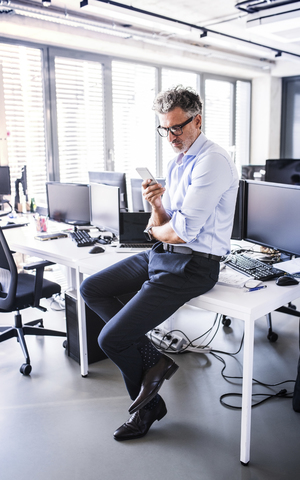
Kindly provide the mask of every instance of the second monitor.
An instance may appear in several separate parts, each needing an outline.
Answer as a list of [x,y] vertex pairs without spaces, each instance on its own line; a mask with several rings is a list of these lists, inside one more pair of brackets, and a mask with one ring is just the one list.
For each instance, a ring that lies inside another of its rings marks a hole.
[[119,236],[120,214],[120,189],[117,187],[100,184],[90,184],[90,202],[91,214],[90,218],[91,224],[101,230],[105,230]]
[[89,179],[89,183],[97,183],[106,185],[119,187],[120,191],[120,211],[127,211],[128,207],[127,195],[126,182],[126,175],[125,173],[110,171],[88,171]]

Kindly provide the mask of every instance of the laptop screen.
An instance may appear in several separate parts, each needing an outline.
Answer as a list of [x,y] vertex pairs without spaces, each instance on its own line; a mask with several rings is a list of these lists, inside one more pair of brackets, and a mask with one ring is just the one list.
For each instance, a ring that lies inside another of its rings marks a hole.
[[[143,232],[147,225],[150,216],[150,212],[120,212],[120,228],[119,239],[120,243],[146,243],[146,239]],[[154,243],[158,240],[155,240],[151,243]]]

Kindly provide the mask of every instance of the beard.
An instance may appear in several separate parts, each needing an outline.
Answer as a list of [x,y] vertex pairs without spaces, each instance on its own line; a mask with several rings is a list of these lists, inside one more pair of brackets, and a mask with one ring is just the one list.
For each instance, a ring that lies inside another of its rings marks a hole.
[[174,139],[170,142],[172,148],[175,153],[186,153],[189,149],[196,139],[194,135],[189,135],[183,140],[180,139],[180,136]]

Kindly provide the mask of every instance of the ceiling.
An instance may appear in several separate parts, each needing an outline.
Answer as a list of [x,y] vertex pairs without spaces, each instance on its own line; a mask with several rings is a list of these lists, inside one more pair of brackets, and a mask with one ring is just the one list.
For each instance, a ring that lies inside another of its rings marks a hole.
[[[51,0],[51,5],[47,8],[42,6],[42,0],[11,0],[10,9],[38,11],[44,15],[86,23],[91,27],[68,25],[62,25],[54,21],[45,23],[40,17],[35,19],[20,15],[0,15],[0,36],[19,38],[42,42],[52,45],[63,46],[95,52],[138,58],[165,64],[181,65],[186,68],[192,68],[197,64],[197,68],[219,74],[243,76],[249,78],[261,75],[288,76],[300,74],[300,2],[281,0],[286,6],[278,7],[279,0],[255,0],[267,4],[275,3],[268,11],[267,19],[260,20],[255,18],[267,14],[259,12],[250,14],[235,7],[237,0],[121,0],[117,3],[157,15],[141,15],[147,21],[151,20],[152,25],[140,25],[141,14],[128,20],[118,19],[117,14],[91,13],[80,7],[80,0]],[[285,22],[281,21],[282,14],[270,19],[269,12],[281,13],[284,7],[289,13],[285,13]],[[103,1],[92,0],[93,4],[103,6]],[[3,7],[8,0],[0,0],[0,12]],[[96,31],[95,26],[104,27],[103,31]],[[206,28],[207,36],[202,34]],[[115,31],[115,37],[109,31]],[[162,16],[169,18],[162,21]]]

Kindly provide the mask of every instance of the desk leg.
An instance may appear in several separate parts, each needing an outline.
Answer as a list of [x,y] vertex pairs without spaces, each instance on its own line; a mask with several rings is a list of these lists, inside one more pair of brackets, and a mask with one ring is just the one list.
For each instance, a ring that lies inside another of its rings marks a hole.
[[81,297],[80,292],[80,286],[83,280],[83,274],[79,272],[78,267],[76,270],[76,277],[77,297],[78,319],[79,341],[80,356],[80,360],[81,374],[83,377],[88,375],[88,364],[87,343],[86,324],[85,307],[84,302]]
[[253,369],[254,336],[254,321],[245,321],[244,332],[244,345],[243,368],[243,377],[242,400],[241,427],[240,461],[243,465],[247,465],[250,460],[250,446],[251,424],[252,387]]

